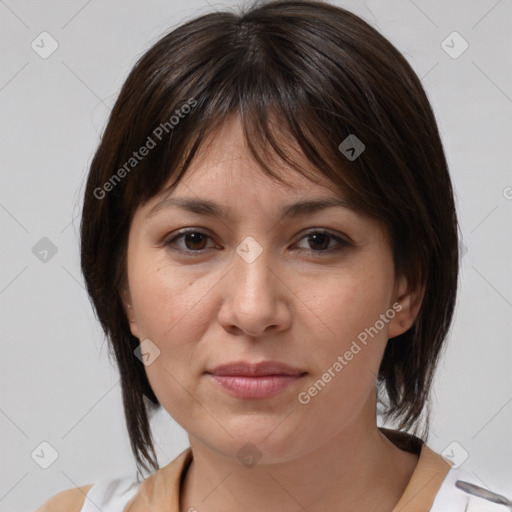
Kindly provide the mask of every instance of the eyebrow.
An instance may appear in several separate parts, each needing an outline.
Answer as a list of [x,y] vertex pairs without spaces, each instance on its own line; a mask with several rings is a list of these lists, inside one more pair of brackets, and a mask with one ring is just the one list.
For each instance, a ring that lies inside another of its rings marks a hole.
[[[225,220],[229,219],[229,215],[226,209],[211,200],[182,197],[166,197],[152,208],[146,215],[146,219],[151,217],[161,210],[176,206],[188,211],[201,215],[217,217]],[[348,209],[352,209],[348,202],[341,198],[321,198],[323,199],[310,200],[293,203],[285,206],[281,209],[281,213],[280,220],[290,217],[304,216],[327,208],[336,207],[342,207]]]

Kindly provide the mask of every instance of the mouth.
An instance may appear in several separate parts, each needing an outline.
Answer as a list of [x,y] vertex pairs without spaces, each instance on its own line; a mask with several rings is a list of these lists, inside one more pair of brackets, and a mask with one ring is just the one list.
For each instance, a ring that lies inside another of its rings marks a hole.
[[273,397],[305,376],[307,372],[290,366],[277,361],[264,361],[257,363],[251,363],[242,361],[238,361],[216,367],[206,372],[220,388],[232,396],[245,399],[261,399]]
[[303,377],[303,375],[271,375],[254,377],[236,376],[229,376],[211,375],[214,381],[225,391],[238,398],[251,399],[261,399],[273,397]]

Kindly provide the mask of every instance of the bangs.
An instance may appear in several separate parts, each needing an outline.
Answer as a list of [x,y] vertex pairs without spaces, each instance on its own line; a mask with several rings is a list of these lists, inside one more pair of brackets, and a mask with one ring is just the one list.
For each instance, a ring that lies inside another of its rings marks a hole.
[[[356,167],[339,152],[338,144],[351,133],[339,128],[339,122],[320,116],[320,112],[299,88],[289,89],[286,95],[279,92],[289,87],[286,77],[275,72],[267,77],[263,76],[266,67],[259,68],[258,62],[244,63],[244,70],[238,70],[234,65],[231,72],[215,78],[203,89],[190,88],[182,99],[164,106],[155,105],[154,111],[144,108],[145,114],[154,124],[148,126],[139,140],[133,140],[132,147],[142,146],[147,137],[163,136],[123,188],[123,201],[130,218],[136,209],[158,194],[176,187],[188,170],[199,152],[214,145],[216,136],[224,123],[234,116],[239,116],[247,149],[265,174],[285,186],[288,184],[279,171],[284,168],[292,169],[313,182],[333,187],[344,197],[353,209],[370,216],[379,216],[375,207],[378,203],[368,198],[368,191],[360,171],[357,179]],[[169,133],[162,133],[161,127],[184,105],[192,102],[198,103]],[[248,77],[259,75],[262,81],[240,80],[240,73]],[[119,160],[125,161],[130,154],[124,154]]]
[[[180,27],[163,38],[141,58],[128,78],[120,94],[127,99],[116,104],[111,118],[112,124],[122,123],[131,127],[109,172],[130,159],[130,152],[143,146],[148,137],[159,135],[156,146],[116,192],[122,189],[127,212],[131,217],[134,209],[161,191],[169,182],[176,185],[184,175],[202,144],[212,140],[215,132],[231,115],[240,116],[248,149],[266,174],[282,182],[273,170],[282,162],[316,183],[320,172],[350,203],[352,208],[371,217],[390,217],[394,212],[383,210],[382,197],[389,192],[380,186],[382,176],[375,175],[379,170],[396,164],[397,148],[392,148],[387,139],[401,127],[394,122],[393,113],[387,114],[378,105],[394,103],[400,86],[396,74],[385,64],[388,48],[382,47],[372,62],[348,29],[344,34],[326,18],[324,30],[320,31],[306,18],[296,17],[296,7],[282,4],[283,18],[291,20],[287,26],[268,26],[271,12],[249,12],[240,20],[235,14],[219,13],[207,15]],[[337,149],[351,134],[361,139],[366,148],[363,157],[351,161]],[[370,158],[378,154],[382,164],[378,169],[372,168]],[[180,110],[191,101],[196,105],[185,114]],[[385,83],[396,82],[395,92],[386,90]],[[402,211],[412,207],[398,194],[397,200],[402,199]],[[397,139],[407,145],[407,133],[402,133]],[[345,37],[345,47],[339,48],[339,37]],[[370,29],[366,38],[376,38]],[[386,180],[395,180],[391,174]]]

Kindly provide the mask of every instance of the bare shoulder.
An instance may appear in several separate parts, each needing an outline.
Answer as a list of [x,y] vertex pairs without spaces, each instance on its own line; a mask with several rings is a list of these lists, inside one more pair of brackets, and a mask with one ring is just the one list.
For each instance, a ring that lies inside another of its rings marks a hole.
[[79,512],[81,509],[85,500],[87,493],[94,484],[89,484],[80,487],[64,490],[53,496],[33,512]]

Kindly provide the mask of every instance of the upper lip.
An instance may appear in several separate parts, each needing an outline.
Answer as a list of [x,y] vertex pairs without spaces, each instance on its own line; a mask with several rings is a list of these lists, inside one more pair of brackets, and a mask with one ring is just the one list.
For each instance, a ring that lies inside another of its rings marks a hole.
[[214,375],[249,376],[280,375],[300,375],[307,372],[294,368],[281,362],[268,360],[254,363],[243,361],[236,361],[221,365],[220,365],[206,372]]

